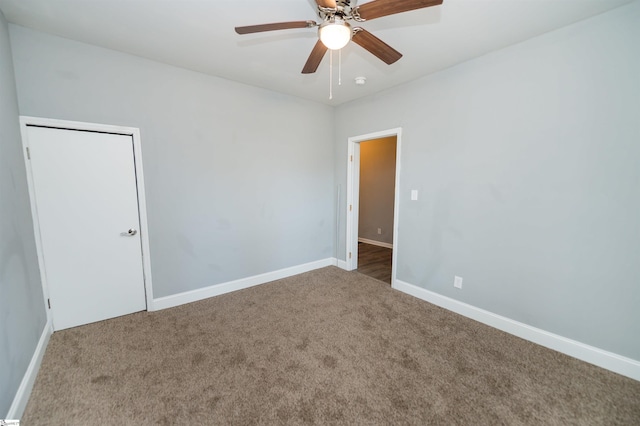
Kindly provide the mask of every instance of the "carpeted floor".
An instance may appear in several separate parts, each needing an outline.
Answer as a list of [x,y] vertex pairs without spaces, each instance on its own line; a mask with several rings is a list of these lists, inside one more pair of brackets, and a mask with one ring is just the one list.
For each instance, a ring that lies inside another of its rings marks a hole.
[[515,425],[521,424],[640,425],[640,383],[541,347],[457,315],[394,290],[382,282],[357,273],[331,267],[176,308],[150,313],[145,312],[54,333],[47,350],[21,425],[77,425],[336,424],[412,424]]

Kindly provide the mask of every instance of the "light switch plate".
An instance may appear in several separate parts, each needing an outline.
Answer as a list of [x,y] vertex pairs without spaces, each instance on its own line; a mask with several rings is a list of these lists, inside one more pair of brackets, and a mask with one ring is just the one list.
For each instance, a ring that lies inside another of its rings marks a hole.
[[411,190],[411,200],[414,201],[418,200],[418,190]]
[[454,287],[457,288],[461,289],[462,287],[463,278],[458,276],[454,276]]

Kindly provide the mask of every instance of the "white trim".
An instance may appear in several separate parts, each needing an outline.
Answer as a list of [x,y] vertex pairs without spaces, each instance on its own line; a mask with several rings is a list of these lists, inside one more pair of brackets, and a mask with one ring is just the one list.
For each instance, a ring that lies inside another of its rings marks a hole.
[[[400,206],[400,189],[401,163],[402,129],[400,128],[395,129],[396,135],[396,155],[395,184],[394,207],[393,243],[393,247],[398,247],[398,230]],[[392,288],[396,288],[397,274],[397,268],[398,250],[394,249],[392,253],[392,269],[391,284]]]
[[72,121],[26,116],[20,116],[20,124],[24,157],[27,174],[27,179],[36,244],[45,308],[47,315],[47,321],[52,324],[52,317],[51,312],[47,305],[49,295],[39,224],[31,166],[31,163],[27,156],[28,138],[27,126],[43,126],[55,128],[85,131],[91,131],[127,135],[132,137],[133,144],[138,203],[142,257],[146,304],[149,311],[154,310],[153,303],[153,293],[147,213],[141,147],[140,129],[129,127]]
[[340,259],[337,259],[337,264],[336,266],[344,270],[348,270],[347,267],[347,262]]
[[490,326],[532,342],[554,350],[636,380],[640,380],[640,361],[629,358],[545,331],[491,312],[396,279],[396,289],[428,302]]
[[153,305],[156,310],[169,308],[197,301],[243,289],[314,270],[328,266],[336,266],[336,258],[329,258],[320,260],[274,271],[215,285],[199,289],[180,293],[173,295],[155,299]]
[[[357,268],[358,217],[359,206],[358,197],[359,197],[360,143],[364,141],[396,136],[396,158],[393,231],[393,242],[392,247],[397,247],[400,197],[401,152],[402,128],[391,129],[348,138],[347,175],[346,231],[345,244],[345,268],[348,272]],[[397,250],[393,250],[392,257],[392,268],[391,287],[395,288],[397,261]],[[354,206],[350,212],[349,205]],[[352,257],[348,258],[351,251]]]
[[134,156],[137,186],[139,216],[140,226],[140,231],[143,267],[143,271],[147,309],[149,311],[154,311],[153,300],[153,293],[149,236],[146,203],[146,191],[144,185],[144,180],[142,154],[141,141],[139,129],[132,128],[133,133],[132,135],[134,147]]
[[43,301],[48,325],[53,323],[52,313],[48,306],[49,293],[43,254],[41,243],[41,234],[39,224],[32,171],[29,157],[27,151],[28,146],[27,117],[20,117],[20,126],[22,145],[23,156],[25,163],[28,188],[31,210],[37,256],[43,293]]
[[23,415],[30,396],[46,350],[48,343],[53,331],[53,329],[51,321],[47,321],[33,355],[6,416],[7,419],[20,419]]
[[358,238],[358,242],[360,242],[376,246],[378,246],[386,248],[393,249],[393,244],[378,241],[364,238]]
[[[349,138],[348,142],[347,171],[347,193],[345,209],[346,213],[346,223],[345,228],[346,232],[345,243],[345,255],[346,271],[357,269],[357,244],[352,243],[355,238],[357,241],[359,215],[357,211],[350,211],[349,206],[353,206],[352,208],[358,209],[360,203],[354,203],[354,201],[359,199],[359,176],[360,146],[358,142]],[[350,252],[354,255],[349,256]]]

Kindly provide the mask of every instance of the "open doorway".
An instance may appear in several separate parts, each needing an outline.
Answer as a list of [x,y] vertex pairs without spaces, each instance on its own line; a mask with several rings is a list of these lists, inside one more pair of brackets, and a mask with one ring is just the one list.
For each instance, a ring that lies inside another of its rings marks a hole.
[[388,137],[364,141],[360,143],[360,156],[358,237],[358,271],[381,281],[391,284],[392,255],[393,247],[393,225],[397,136]]
[[400,128],[349,138],[349,154],[348,162],[346,260],[347,270],[356,270],[395,286],[395,271],[397,252],[397,229],[401,134]]

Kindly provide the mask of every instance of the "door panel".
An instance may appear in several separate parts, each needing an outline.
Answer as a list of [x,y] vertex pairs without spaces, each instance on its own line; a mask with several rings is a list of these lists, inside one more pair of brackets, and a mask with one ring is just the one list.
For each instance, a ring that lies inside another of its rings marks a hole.
[[138,204],[132,136],[28,126],[28,142],[44,266],[52,309],[54,329],[59,330],[139,311],[146,309],[140,233],[126,234],[129,229],[139,230]]

